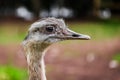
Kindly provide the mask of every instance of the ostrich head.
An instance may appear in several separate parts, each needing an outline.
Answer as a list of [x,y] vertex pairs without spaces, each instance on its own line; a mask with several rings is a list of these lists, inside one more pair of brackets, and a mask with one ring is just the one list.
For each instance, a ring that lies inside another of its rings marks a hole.
[[[29,80],[46,80],[44,64],[44,54],[46,50],[44,49],[47,47],[51,44],[55,42],[66,40],[74,40],[79,39],[79,40],[83,39],[81,40],[86,40],[90,39],[90,37],[86,35],[75,33],[77,32],[72,31],[69,29],[67,27],[62,19],[50,18],[44,18],[46,19],[42,19],[32,24],[30,28],[29,29],[28,34],[24,40],[23,43],[24,48],[26,52],[27,61],[28,65],[29,73],[30,77],[29,75]],[[39,76],[40,75],[42,76]]]
[[48,44],[48,45],[53,43],[56,42],[66,40],[77,40],[75,39],[83,40],[87,40],[91,38],[87,35],[79,34],[69,29],[68,28],[64,22],[63,19],[49,18],[45,18],[43,19],[42,19],[32,24],[30,28],[29,29],[28,34],[25,39],[24,42],[24,43],[28,43],[28,42],[32,43],[41,44]]

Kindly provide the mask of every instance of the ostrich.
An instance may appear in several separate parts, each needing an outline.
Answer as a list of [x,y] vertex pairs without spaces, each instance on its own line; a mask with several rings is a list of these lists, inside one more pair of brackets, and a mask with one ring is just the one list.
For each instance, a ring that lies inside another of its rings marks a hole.
[[80,34],[77,33],[69,29],[68,28],[65,24],[63,20],[64,19],[58,19],[51,17],[49,18],[45,18],[38,21],[32,24],[30,28],[29,29],[28,33],[23,42],[23,47],[26,53],[25,55],[26,55],[28,67],[29,73],[29,80],[46,80],[45,70],[44,57],[45,53],[47,50],[46,48],[53,43],[65,40],[86,40],[90,39],[90,37],[86,35]]

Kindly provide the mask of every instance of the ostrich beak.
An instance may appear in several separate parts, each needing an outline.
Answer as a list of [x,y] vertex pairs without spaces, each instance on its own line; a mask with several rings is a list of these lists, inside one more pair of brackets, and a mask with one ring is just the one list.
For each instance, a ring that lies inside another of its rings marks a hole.
[[90,38],[90,36],[82,34],[77,33],[67,28],[67,29],[63,31],[63,37],[60,37],[66,40],[89,40]]

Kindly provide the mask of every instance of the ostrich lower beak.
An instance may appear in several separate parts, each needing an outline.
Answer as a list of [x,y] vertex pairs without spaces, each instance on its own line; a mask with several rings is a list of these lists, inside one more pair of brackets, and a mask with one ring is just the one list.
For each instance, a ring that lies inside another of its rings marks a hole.
[[90,38],[90,36],[82,34],[77,33],[69,29],[68,29],[63,32],[64,36],[60,38],[62,38],[66,40],[89,40]]

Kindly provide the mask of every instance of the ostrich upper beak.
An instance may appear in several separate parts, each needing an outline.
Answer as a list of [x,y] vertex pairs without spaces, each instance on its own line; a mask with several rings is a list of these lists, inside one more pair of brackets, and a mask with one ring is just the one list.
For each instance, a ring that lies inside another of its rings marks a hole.
[[63,31],[63,37],[59,37],[65,40],[89,40],[90,38],[90,36],[82,34],[77,33],[67,28],[67,29]]

